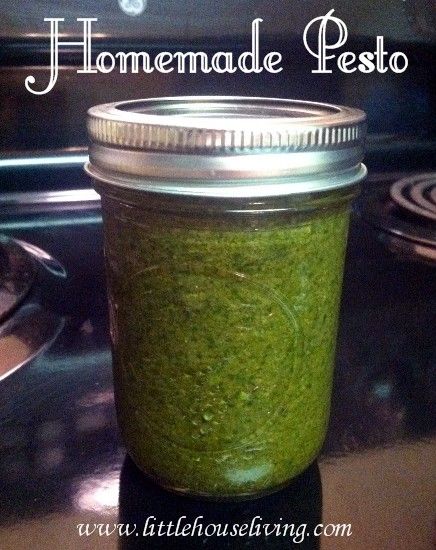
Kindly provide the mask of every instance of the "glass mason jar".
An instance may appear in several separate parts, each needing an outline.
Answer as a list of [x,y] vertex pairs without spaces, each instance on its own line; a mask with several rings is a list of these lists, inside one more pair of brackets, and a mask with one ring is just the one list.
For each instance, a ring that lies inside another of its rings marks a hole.
[[92,142],[88,170],[102,199],[116,405],[119,425],[127,450],[140,469],[168,489],[213,498],[249,497],[277,490],[312,463],[322,445],[328,423],[337,326],[350,205],[358,183],[367,173],[362,163],[365,114],[359,110],[307,102],[253,98],[184,97],[131,101],[94,107],[89,111],[88,128]]

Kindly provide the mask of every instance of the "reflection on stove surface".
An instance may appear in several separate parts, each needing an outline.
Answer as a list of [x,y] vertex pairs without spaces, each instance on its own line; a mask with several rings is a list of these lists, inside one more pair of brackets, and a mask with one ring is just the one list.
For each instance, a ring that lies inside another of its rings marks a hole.
[[[37,261],[48,273],[66,278],[66,271],[59,262],[41,249],[24,241],[9,238],[0,235],[0,321],[0,381],[34,359],[52,344],[61,331],[64,325],[64,318],[46,308],[43,302],[38,297],[38,292],[29,295],[33,285],[37,286],[45,275],[38,270]],[[27,296],[27,301],[22,307],[18,306]]]
[[34,280],[36,273],[36,268],[33,259],[14,240],[0,235],[0,322],[13,311],[25,297],[29,292]]
[[[308,536],[321,521],[322,501],[321,480],[318,466],[315,462],[302,474],[283,490],[259,499],[234,502],[214,502],[194,499],[170,493],[160,488],[149,480],[141,473],[130,459],[126,458],[122,466],[119,489],[119,521],[144,527],[146,533],[157,532],[160,521],[167,525],[171,522],[174,529],[180,520],[179,529],[188,524],[192,527],[196,521],[202,525],[202,535],[198,523],[195,532],[197,536],[148,537],[132,535],[120,537],[118,550],[130,550],[146,548],[149,540],[153,548],[174,549],[187,549],[200,547],[209,549],[272,548],[290,548],[295,544],[304,549],[312,549],[319,548],[320,537]],[[209,528],[209,537],[204,532],[206,526],[212,524],[220,526],[221,532],[228,525],[229,532],[234,524],[241,526],[246,523],[249,527],[254,522],[253,531],[257,536],[224,537],[213,533],[213,527]],[[273,531],[274,524],[281,524],[280,530]],[[262,525],[268,524],[267,533],[263,529]],[[285,523],[289,526],[283,535]]]
[[10,319],[3,324],[0,328],[0,381],[10,375],[19,368],[31,361],[50,346],[60,333],[64,325],[64,318],[45,310],[39,304],[26,304]]

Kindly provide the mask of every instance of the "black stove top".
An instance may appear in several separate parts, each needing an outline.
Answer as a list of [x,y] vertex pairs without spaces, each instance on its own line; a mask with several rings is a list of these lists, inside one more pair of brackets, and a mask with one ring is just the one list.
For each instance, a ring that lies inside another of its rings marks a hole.
[[[0,545],[2,549],[115,548],[289,548],[289,540],[273,536],[261,540],[204,538],[195,546],[192,539],[153,539],[119,536],[79,536],[78,523],[144,523],[148,516],[156,516],[159,521],[202,515],[214,522],[243,522],[258,515],[272,523],[282,517],[292,524],[351,523],[353,534],[350,538],[324,537],[320,545],[326,549],[432,548],[435,449],[436,359],[436,263],[414,261],[386,245],[385,232],[370,224],[360,215],[370,196],[364,191],[353,214],[346,263],[332,412],[327,439],[320,459],[285,490],[260,500],[228,504],[206,503],[171,495],[148,483],[127,458],[117,433],[113,400],[99,202],[92,191],[56,192],[1,197],[0,233],[23,242],[37,269],[36,280],[16,312],[0,325],[0,350],[11,353],[3,341],[12,335],[14,345],[33,346],[33,359],[0,382]],[[307,536],[300,548],[317,548],[321,540]],[[35,338],[44,329],[44,338]]]

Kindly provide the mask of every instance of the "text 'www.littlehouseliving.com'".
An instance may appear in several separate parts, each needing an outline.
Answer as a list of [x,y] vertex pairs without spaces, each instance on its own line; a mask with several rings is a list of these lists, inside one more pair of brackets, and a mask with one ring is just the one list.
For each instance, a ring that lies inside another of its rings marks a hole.
[[125,537],[247,537],[280,537],[287,538],[294,543],[299,544],[309,537],[350,537],[352,533],[351,524],[318,524],[312,527],[305,523],[297,524],[284,522],[282,518],[277,523],[262,523],[262,516],[255,516],[250,522],[238,523],[206,523],[204,516],[198,516],[192,521],[188,520],[187,516],[181,516],[175,521],[160,521],[154,516],[148,516],[143,524],[129,523],[82,523],[77,525],[79,537],[89,537],[93,536],[106,537],[112,536]]

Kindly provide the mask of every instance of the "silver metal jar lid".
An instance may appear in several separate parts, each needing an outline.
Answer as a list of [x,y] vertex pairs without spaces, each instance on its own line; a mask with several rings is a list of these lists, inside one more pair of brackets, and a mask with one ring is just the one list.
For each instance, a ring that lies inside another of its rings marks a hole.
[[366,128],[365,113],[357,109],[304,101],[265,98],[204,96],[159,98],[119,102],[95,106],[88,110],[88,132],[92,142],[90,148],[90,161],[86,166],[87,172],[96,179],[114,185],[157,192],[224,197],[268,196],[330,190],[354,184],[366,176],[366,168],[362,163]]

